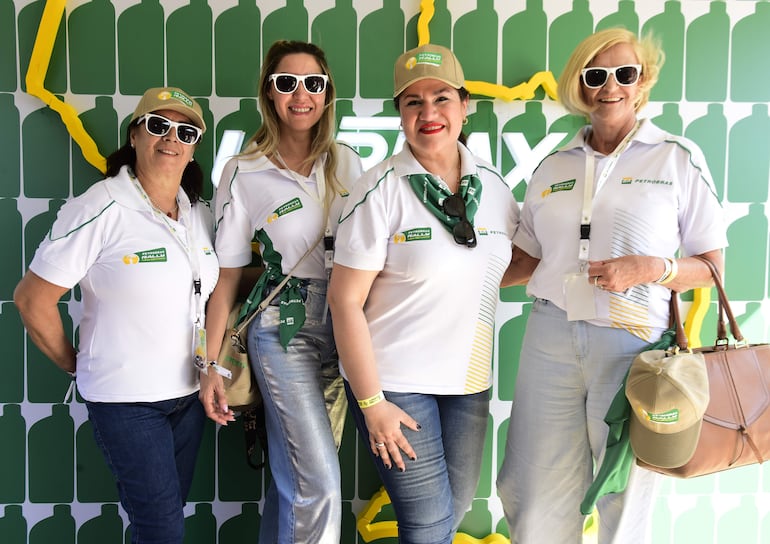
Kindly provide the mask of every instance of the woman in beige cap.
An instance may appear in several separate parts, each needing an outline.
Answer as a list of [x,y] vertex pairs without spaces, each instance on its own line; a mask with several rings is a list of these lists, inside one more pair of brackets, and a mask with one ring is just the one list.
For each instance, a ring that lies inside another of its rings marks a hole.
[[[120,499],[130,521],[132,543],[182,544],[184,533],[184,504],[190,487],[206,415],[198,398],[199,385],[193,340],[204,333],[204,305],[218,278],[218,262],[213,250],[213,217],[206,203],[200,199],[203,175],[193,155],[205,127],[200,106],[180,88],[153,88],[145,92],[132,116],[125,144],[107,158],[107,177],[64,205],[37,251],[28,271],[15,290],[14,299],[31,339],[52,362],[73,377],[86,404],[97,442],[117,481]],[[58,307],[59,298],[78,283],[82,292],[82,317],[79,324],[79,348],[65,333]]]
[[462,132],[469,104],[462,68],[450,50],[430,43],[402,54],[394,66],[394,98],[406,139],[403,150],[365,173],[353,190],[340,221],[329,297],[336,339],[350,407],[362,439],[371,454],[396,512],[400,543],[450,543],[472,501],[478,482],[487,426],[495,311],[499,285],[511,255],[511,242],[518,219],[518,209],[507,185],[493,167],[467,150]]

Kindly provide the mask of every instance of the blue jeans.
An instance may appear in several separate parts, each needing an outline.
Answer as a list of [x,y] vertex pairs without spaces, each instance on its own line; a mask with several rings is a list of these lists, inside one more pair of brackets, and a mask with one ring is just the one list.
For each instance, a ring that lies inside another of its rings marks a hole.
[[[622,329],[598,326],[582,321],[567,321],[565,312],[547,300],[535,300],[529,317],[524,337],[503,463],[498,473],[497,488],[510,530],[512,544],[560,544],[581,542],[584,517],[580,512],[580,504],[593,479],[594,469],[602,463],[608,431],[604,418],[635,355],[647,345],[645,341]],[[657,474],[633,465],[626,490],[622,493],[605,495],[597,501],[600,522],[598,540],[602,544],[633,544],[645,542],[649,531]]]
[[361,439],[372,458],[388,493],[397,518],[400,544],[450,544],[474,497],[478,484],[489,414],[489,391],[468,395],[437,395],[410,393],[384,392],[386,399],[400,407],[422,426],[418,432],[402,426],[403,432],[415,451],[416,461],[403,456],[406,468],[404,473],[395,468],[387,469],[380,458],[371,453],[368,430],[363,415],[346,381],[349,408],[354,417]]
[[182,544],[184,535],[184,517],[183,508],[191,484],[205,421],[205,413],[196,392],[185,397],[154,402],[118,403],[86,402],[96,441],[116,479],[121,503],[131,521],[132,544]]
[[[324,392],[337,386],[337,400],[344,402],[336,349],[333,339],[332,326],[326,305],[326,281],[311,280],[301,290],[305,302],[306,322],[284,351],[278,336],[279,306],[271,305],[250,325],[248,335],[248,348],[253,370],[264,400],[268,441],[269,464],[273,479],[267,493],[261,521],[259,542],[263,544],[282,543],[339,544],[342,512],[340,471],[334,432],[327,411],[329,407]],[[344,404],[339,413],[345,415]],[[328,318],[323,322],[324,312]]]

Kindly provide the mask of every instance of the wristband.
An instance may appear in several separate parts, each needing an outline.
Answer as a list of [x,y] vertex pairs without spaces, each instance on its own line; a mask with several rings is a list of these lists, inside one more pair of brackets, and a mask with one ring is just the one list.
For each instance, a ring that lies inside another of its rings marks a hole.
[[678,274],[678,264],[676,259],[667,259],[670,263],[671,270],[667,277],[657,283],[662,285],[666,284],[674,280]]
[[672,272],[672,260],[668,258],[663,257],[664,265],[664,271],[660,277],[653,282],[657,284],[661,284],[667,281]]
[[385,398],[382,391],[380,391],[373,396],[366,399],[357,401],[359,407],[363,409],[370,407],[386,399]]

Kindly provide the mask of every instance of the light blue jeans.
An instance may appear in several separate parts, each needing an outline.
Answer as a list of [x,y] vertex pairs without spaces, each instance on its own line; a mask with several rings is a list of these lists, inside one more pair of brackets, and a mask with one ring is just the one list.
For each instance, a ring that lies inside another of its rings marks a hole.
[[[546,300],[535,300],[529,317],[523,342],[503,465],[498,473],[497,486],[510,530],[512,544],[581,544],[584,517],[580,512],[580,504],[593,479],[594,467],[601,465],[608,432],[604,417],[634,357],[648,343],[621,329],[597,326],[581,321],[567,321],[565,312]],[[632,544],[645,542],[648,537],[657,474],[634,466],[625,493],[606,495],[597,502],[600,523],[598,543]]]
[[470,507],[478,485],[489,412],[489,391],[468,395],[445,396],[409,393],[384,392],[386,399],[399,406],[422,426],[418,432],[402,427],[402,431],[414,449],[417,459],[413,461],[404,455],[406,470],[402,473],[396,468],[387,469],[380,458],[373,455],[369,443],[369,434],[362,413],[346,381],[348,405],[355,420],[361,439],[372,458],[388,493],[397,518],[400,544],[450,544],[465,514]]
[[285,352],[278,338],[279,305],[271,305],[250,325],[248,335],[248,350],[254,373],[264,400],[268,441],[269,464],[272,475],[272,483],[267,493],[261,521],[259,543],[264,544],[292,544],[296,543],[339,544],[341,527],[341,482],[337,448],[327,409],[324,391],[335,382],[339,384],[340,398],[344,401],[330,316],[323,324],[322,319],[325,311],[326,281],[311,280],[301,291],[306,301],[306,320],[304,326],[290,342]]

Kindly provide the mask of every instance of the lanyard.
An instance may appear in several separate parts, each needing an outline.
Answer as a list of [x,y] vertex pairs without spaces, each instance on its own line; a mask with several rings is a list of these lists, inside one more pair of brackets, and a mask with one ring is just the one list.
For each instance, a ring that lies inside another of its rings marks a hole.
[[202,298],[202,285],[198,252],[193,231],[194,227],[194,221],[189,217],[190,213],[189,210],[180,206],[179,209],[180,218],[188,218],[184,239],[180,234],[179,230],[175,224],[171,222],[167,216],[153,205],[143,188],[135,176],[131,173],[131,178],[137,190],[149,207],[157,219],[163,222],[184,251],[188,258],[191,268],[193,279],[193,293],[195,310],[196,314],[194,323],[200,327],[202,324],[204,306]]
[[596,192],[593,191],[595,173],[595,154],[593,150],[586,153],[584,187],[583,201],[581,213],[581,221],[579,233],[579,250],[578,257],[581,272],[588,261],[593,199],[602,187],[617,163],[621,154],[625,151],[639,127],[638,121],[609,156],[608,160],[596,181]]

